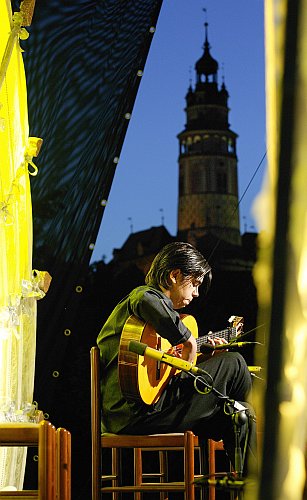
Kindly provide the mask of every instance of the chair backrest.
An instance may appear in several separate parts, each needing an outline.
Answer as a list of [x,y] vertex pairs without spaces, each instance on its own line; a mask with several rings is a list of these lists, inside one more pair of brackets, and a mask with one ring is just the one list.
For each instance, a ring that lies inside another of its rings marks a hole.
[[94,346],[90,351],[91,379],[91,432],[92,454],[92,498],[99,498],[101,470],[101,406],[100,383],[100,355],[98,347]]
[[48,500],[56,500],[56,428],[49,422],[44,420],[37,424],[27,423],[1,423],[0,428],[0,446],[31,446],[38,447],[38,491],[26,490],[18,491],[16,494],[7,492],[0,492],[0,497],[9,499],[16,495],[20,498],[34,498]]

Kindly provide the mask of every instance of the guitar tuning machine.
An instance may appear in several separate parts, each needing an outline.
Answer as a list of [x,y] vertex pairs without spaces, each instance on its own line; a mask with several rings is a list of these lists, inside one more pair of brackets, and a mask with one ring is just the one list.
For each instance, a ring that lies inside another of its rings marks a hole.
[[228,320],[229,323],[235,323],[233,322],[239,323],[243,323],[243,317],[232,315]]

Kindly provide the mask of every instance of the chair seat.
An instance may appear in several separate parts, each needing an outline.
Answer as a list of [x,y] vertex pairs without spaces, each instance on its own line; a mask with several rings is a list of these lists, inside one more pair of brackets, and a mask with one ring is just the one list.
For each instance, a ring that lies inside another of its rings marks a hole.
[[[149,434],[151,435],[133,435],[105,433],[101,435],[101,442],[103,447],[110,448],[120,444],[121,448],[130,448],[136,446],[140,448],[149,448],[156,447],[159,449],[166,447],[172,446],[176,448],[180,447],[184,447],[185,433]],[[199,442],[198,437],[193,434],[192,437],[194,446],[199,446]]]

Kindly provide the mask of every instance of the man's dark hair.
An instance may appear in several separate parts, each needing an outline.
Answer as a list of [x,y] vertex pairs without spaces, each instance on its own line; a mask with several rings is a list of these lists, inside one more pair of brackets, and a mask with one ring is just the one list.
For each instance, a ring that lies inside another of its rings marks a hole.
[[145,278],[145,283],[156,288],[164,287],[165,289],[169,289],[170,285],[169,280],[169,275],[172,270],[179,269],[185,279],[191,278],[194,279],[204,278],[203,284],[206,292],[208,291],[211,281],[211,268],[210,266],[202,254],[194,247],[190,244],[185,242],[173,242],[163,247],[154,259],[148,272]]

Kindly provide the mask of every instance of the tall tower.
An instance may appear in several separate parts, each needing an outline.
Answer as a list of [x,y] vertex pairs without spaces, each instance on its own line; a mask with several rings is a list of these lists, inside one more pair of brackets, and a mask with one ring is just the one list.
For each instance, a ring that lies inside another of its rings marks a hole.
[[186,97],[186,123],[185,130],[179,133],[179,191],[178,214],[178,235],[184,236],[188,241],[211,234],[220,239],[234,245],[241,245],[239,221],[236,142],[237,134],[230,129],[228,118],[228,99],[229,95],[223,82],[219,89],[218,84],[218,62],[210,55],[210,46],[208,40],[208,24],[205,22],[205,39],[203,56],[195,63],[196,77],[195,89],[190,85]]

